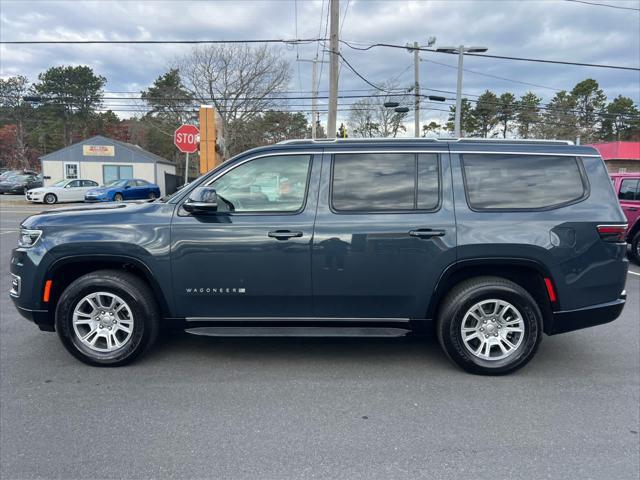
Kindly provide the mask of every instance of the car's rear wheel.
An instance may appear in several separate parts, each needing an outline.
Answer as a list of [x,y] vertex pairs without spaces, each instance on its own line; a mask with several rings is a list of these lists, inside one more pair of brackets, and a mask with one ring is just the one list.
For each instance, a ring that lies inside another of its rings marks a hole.
[[57,202],[57,198],[55,194],[51,193],[47,193],[44,197],[44,203],[49,204],[54,204]]
[[477,277],[463,282],[456,286],[445,299],[439,311],[437,326],[437,332],[440,343],[448,357],[458,365],[467,371],[476,374],[497,375],[509,373],[522,367],[533,357],[541,340],[542,328],[542,316],[539,306],[529,293],[517,284],[503,278],[495,277]]
[[156,194],[154,193],[156,192],[150,192],[148,196],[148,199],[153,200],[157,198]]
[[122,194],[118,193],[117,192],[114,196],[114,201],[118,202],[122,202],[123,201],[123,197]]
[[631,242],[630,248],[631,247],[630,255],[632,259],[636,264],[640,265],[640,231],[638,231],[634,236]]
[[56,309],[56,330],[64,345],[71,354],[87,364],[99,366],[120,366],[129,363],[149,348],[154,342],[158,334],[158,326],[159,312],[153,295],[149,288],[141,279],[130,273],[113,270],[102,270],[85,275],[72,282],[62,293]]

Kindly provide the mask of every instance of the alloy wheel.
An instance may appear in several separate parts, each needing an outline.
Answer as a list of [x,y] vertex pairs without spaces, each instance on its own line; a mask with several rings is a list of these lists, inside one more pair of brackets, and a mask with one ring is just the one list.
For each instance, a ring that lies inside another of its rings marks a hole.
[[73,313],[73,329],[80,342],[92,350],[103,353],[109,353],[122,348],[129,342],[132,336],[134,327],[134,318],[130,307],[121,297],[109,292],[95,292],[85,296],[77,303]]
[[466,349],[477,358],[491,361],[502,360],[514,354],[522,343],[525,335],[525,324],[522,316],[515,306],[506,301],[498,299],[489,299],[477,303],[468,309],[461,324],[461,336]]

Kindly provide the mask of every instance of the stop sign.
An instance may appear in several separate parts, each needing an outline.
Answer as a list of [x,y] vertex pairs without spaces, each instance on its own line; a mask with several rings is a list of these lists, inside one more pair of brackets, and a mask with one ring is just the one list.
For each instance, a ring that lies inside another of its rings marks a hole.
[[179,150],[184,153],[193,153],[198,150],[199,134],[199,129],[193,125],[183,125],[174,131],[174,143]]

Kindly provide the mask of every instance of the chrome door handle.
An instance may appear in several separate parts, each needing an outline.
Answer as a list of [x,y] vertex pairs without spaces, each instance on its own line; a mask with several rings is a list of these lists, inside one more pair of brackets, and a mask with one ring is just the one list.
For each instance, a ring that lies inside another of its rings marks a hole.
[[424,239],[428,239],[434,237],[438,237],[443,236],[447,233],[443,230],[438,230],[423,228],[425,229],[418,229],[409,231],[409,235],[413,237],[423,238]]
[[299,231],[281,230],[275,230],[277,231],[272,231],[268,233],[269,238],[274,238],[278,240],[286,240],[292,238],[298,238],[303,236],[303,232]]

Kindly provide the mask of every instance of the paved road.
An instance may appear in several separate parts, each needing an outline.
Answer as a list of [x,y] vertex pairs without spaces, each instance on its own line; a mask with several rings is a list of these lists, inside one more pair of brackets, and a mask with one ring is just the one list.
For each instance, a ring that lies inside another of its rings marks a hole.
[[628,279],[629,300],[622,317],[610,325],[544,339],[536,359],[515,375],[497,378],[469,376],[450,365],[433,340],[405,339],[348,340],[252,339],[216,339],[179,334],[163,340],[149,355],[130,367],[115,369],[90,368],[76,361],[63,350],[55,334],[43,333],[16,314],[7,296],[9,252],[16,240],[15,225],[34,208],[0,202],[0,479],[47,478],[96,478],[363,479],[634,479],[640,478],[640,447],[640,267]]

